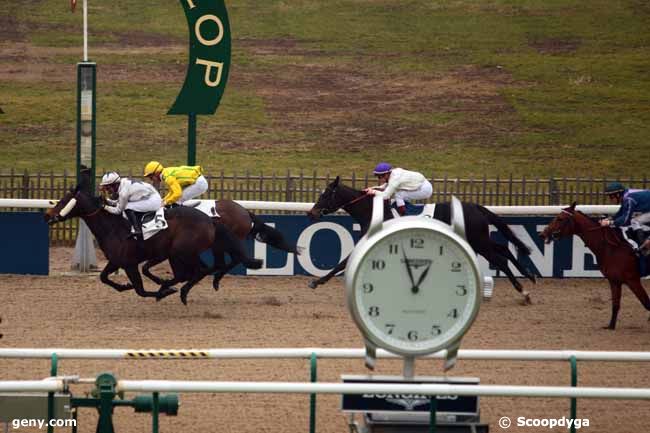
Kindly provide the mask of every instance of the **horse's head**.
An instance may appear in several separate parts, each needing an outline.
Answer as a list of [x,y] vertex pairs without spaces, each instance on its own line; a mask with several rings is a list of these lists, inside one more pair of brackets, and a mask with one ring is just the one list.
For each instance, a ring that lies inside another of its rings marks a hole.
[[87,171],[82,171],[80,183],[64,195],[53,208],[48,209],[44,216],[45,220],[48,224],[53,224],[74,217],[82,217],[93,213],[101,209],[101,199],[92,195],[90,191],[90,179]]
[[346,204],[346,200],[340,197],[338,193],[340,181],[340,177],[338,175],[335,180],[330,183],[321,194],[315,204],[307,213],[308,217],[313,221],[319,219],[322,215],[326,215],[337,211],[341,207]]
[[545,243],[549,243],[553,240],[559,239],[563,237],[575,234],[575,227],[576,201],[571,206],[562,210],[547,226],[540,234],[540,238],[544,239]]

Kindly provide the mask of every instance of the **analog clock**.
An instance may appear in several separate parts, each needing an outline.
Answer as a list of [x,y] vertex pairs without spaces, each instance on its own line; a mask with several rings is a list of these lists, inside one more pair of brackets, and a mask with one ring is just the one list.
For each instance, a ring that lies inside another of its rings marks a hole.
[[381,347],[396,354],[411,358],[436,352],[444,348],[453,350],[453,357],[462,337],[470,327],[479,310],[483,279],[475,254],[465,240],[449,226],[436,220],[420,217],[402,217],[383,223],[381,228],[359,242],[349,260],[345,275],[348,305],[353,318],[366,340],[367,348]]

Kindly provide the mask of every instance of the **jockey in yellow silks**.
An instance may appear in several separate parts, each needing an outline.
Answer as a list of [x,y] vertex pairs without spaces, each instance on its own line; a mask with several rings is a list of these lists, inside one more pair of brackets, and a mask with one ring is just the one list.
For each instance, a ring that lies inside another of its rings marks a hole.
[[163,200],[165,206],[171,205],[176,203],[182,205],[184,202],[199,196],[208,190],[208,183],[202,173],[202,168],[199,166],[193,166],[163,167],[158,161],[151,161],[145,167],[144,172],[144,176],[149,178],[155,182],[165,181],[168,191]]

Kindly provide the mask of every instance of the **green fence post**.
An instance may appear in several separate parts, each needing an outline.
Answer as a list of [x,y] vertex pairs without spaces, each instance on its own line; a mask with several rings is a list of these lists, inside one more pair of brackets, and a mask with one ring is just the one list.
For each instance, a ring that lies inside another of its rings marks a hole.
[[154,391],[153,395],[152,420],[152,427],[153,433],[158,433],[159,431],[159,393]]
[[[48,409],[48,418],[47,433],[53,433],[53,426],[50,425],[49,422],[54,416],[54,393],[49,391],[47,405]],[[58,358],[56,353],[52,353],[51,357],[51,361],[50,376],[53,377],[57,376],[58,372]]]
[[[316,394],[310,394],[310,433],[315,433],[316,425]],[[310,363],[311,369],[311,373],[310,378],[312,383],[315,383],[317,380],[317,357],[315,353],[312,353]]]
[[[569,359],[571,367],[571,386],[576,388],[577,384],[577,379],[578,375],[577,370],[577,359],[573,354]],[[571,433],[576,433],[575,420],[577,417],[577,398],[571,398],[570,403],[570,417],[573,421],[571,425],[571,430],[570,428]]]
[[437,428],[436,424],[437,422],[437,418],[436,414],[437,410],[437,396],[433,395],[431,396],[430,397],[430,412],[429,429],[429,433],[436,433]]

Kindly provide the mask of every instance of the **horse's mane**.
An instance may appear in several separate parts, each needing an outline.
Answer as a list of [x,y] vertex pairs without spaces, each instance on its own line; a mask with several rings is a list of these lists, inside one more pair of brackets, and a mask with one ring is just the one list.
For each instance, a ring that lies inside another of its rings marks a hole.
[[596,224],[598,224],[599,223],[597,219],[594,218],[589,216],[583,212],[578,210],[575,210],[574,213],[582,215],[584,217],[590,221]]

